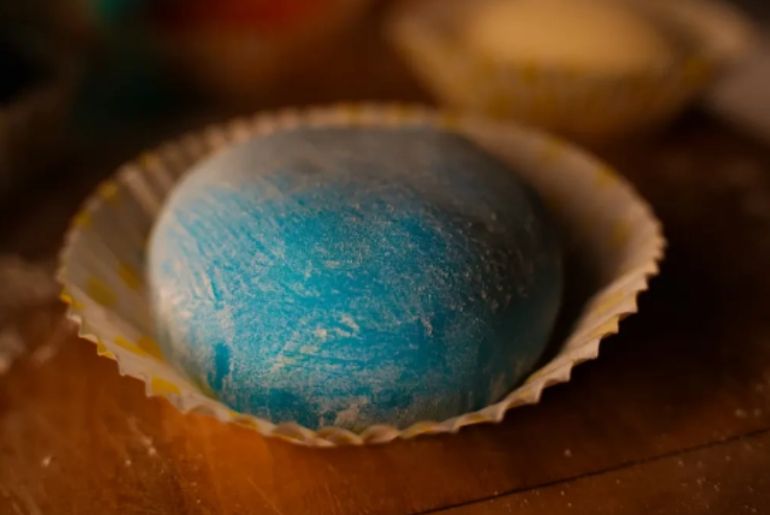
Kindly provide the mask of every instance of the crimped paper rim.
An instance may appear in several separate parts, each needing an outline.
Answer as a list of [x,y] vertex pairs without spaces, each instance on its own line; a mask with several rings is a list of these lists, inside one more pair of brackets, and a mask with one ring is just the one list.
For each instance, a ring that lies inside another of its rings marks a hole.
[[[411,438],[422,434],[453,433],[468,425],[500,422],[510,408],[539,402],[544,388],[569,381],[574,366],[598,356],[600,342],[604,337],[616,333],[621,319],[637,311],[636,297],[648,287],[649,278],[657,274],[665,243],[660,224],[645,201],[636,194],[628,183],[603,164],[574,147],[544,134],[516,126],[414,106],[395,104],[356,104],[283,111],[239,119],[182,137],[142,156],[121,168],[114,178],[102,183],[75,216],[66,234],[57,276],[62,288],[61,298],[67,305],[66,316],[78,325],[78,336],[96,343],[98,354],[117,361],[120,375],[134,377],[144,382],[146,395],[164,397],[183,412],[203,412],[222,421],[249,427],[262,434],[310,446],[359,445]],[[90,225],[104,215],[105,206],[121,195],[128,195],[145,209],[156,214],[162,202],[151,189],[160,187],[166,195],[176,180],[194,163],[218,150],[245,139],[306,124],[314,126],[391,126],[430,125],[465,134],[506,160],[516,159],[518,154],[529,160],[533,170],[545,166],[556,167],[567,181],[594,181],[606,197],[622,203],[631,215],[617,222],[617,228],[627,236],[618,243],[619,269],[608,271],[602,285],[586,303],[582,313],[558,354],[499,402],[443,421],[421,421],[402,429],[386,425],[373,425],[358,433],[338,427],[326,427],[315,431],[294,423],[275,424],[262,418],[236,412],[207,395],[160,358],[156,358],[145,350],[104,333],[103,327],[116,313],[94,302],[70,272],[79,264],[73,260],[83,251]]]

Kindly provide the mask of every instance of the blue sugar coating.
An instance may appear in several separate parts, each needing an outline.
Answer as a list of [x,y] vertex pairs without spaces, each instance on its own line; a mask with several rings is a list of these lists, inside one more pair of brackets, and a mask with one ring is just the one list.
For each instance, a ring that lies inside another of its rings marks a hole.
[[317,128],[297,129],[251,140],[202,162],[181,181],[166,204],[150,239],[148,272],[160,342],[167,357],[233,408],[279,422],[294,421],[312,428],[335,425],[357,430],[377,422],[403,427],[418,420],[439,420],[480,408],[499,399],[526,376],[543,351],[558,310],[562,285],[561,257],[555,230],[550,226],[536,198],[507,167],[463,137],[425,127],[408,128]]

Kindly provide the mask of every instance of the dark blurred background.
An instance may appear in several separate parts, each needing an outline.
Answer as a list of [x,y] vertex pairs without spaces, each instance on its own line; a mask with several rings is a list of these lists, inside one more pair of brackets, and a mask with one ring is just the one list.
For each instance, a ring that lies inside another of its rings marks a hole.
[[[3,0],[0,5],[0,220],[1,245],[27,249],[33,254],[54,249],[69,212],[94,182],[137,153],[179,133],[233,115],[272,107],[364,99],[433,102],[388,44],[382,26],[396,2],[388,0],[98,0]],[[12,222],[29,213],[49,212],[43,234],[32,234]],[[770,18],[770,4],[764,0],[735,0],[756,21]]]
[[[137,153],[179,133],[230,116],[272,107],[361,99],[427,100],[385,42],[380,28],[391,2],[356,0],[31,0],[27,1],[3,0],[0,4],[0,236],[0,250],[25,248],[33,256],[52,251],[70,212],[94,182]],[[30,214],[53,221],[35,230],[45,233],[33,235],[13,222]]]

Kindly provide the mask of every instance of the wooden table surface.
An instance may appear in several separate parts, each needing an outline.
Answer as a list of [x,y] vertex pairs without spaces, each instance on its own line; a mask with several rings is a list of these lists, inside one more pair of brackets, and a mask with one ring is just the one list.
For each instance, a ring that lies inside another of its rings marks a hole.
[[[646,195],[663,221],[671,244],[661,274],[641,301],[641,313],[623,322],[621,334],[604,342],[600,359],[579,367],[570,383],[549,389],[540,405],[513,410],[501,424],[464,428],[459,434],[423,438],[367,448],[309,449],[262,437],[248,430],[225,425],[204,416],[180,414],[164,400],[146,398],[141,382],[118,376],[114,362],[97,357],[92,344],[77,339],[56,305],[20,312],[15,318],[31,347],[0,381],[0,513],[160,513],[393,514],[418,513],[487,514],[499,513],[596,514],[735,514],[770,513],[770,232],[770,153],[703,114],[690,114],[665,131],[602,153]],[[35,185],[4,205],[0,214],[0,251],[16,251],[32,258],[50,258],[58,246],[66,220],[90,186],[135,150],[131,143],[104,147],[98,159],[75,159],[61,168],[61,176]],[[380,68],[382,79],[335,89],[333,83],[309,100],[360,95],[389,98],[420,97]]]

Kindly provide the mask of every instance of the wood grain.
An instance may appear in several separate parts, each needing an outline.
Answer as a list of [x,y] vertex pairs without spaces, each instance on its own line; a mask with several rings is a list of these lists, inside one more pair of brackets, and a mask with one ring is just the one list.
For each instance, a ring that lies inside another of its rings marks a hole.
[[770,432],[763,431],[697,450],[654,459],[615,470],[582,476],[572,481],[551,484],[542,488],[516,493],[441,511],[445,515],[478,515],[512,513],[523,515],[548,513],[553,515],[587,513],[599,515],[720,513],[731,514],[763,514],[770,503],[770,478],[767,473],[770,462]]

